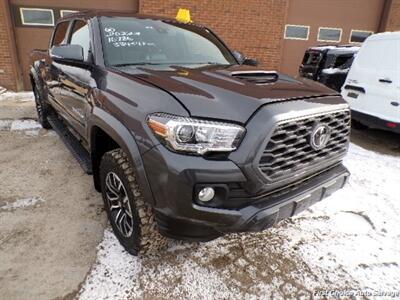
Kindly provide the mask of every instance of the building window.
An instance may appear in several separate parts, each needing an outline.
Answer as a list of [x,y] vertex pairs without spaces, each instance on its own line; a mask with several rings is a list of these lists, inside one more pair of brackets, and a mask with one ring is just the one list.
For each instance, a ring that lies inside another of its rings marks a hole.
[[339,42],[341,41],[342,29],[338,28],[329,28],[321,27],[319,28],[318,37],[317,41],[328,42]]
[[52,9],[32,8],[24,8],[20,8],[21,21],[23,25],[49,26],[54,26],[54,13]]
[[286,25],[285,28],[285,34],[284,38],[286,39],[303,40],[308,40],[310,27],[309,26],[299,25]]
[[364,42],[366,38],[367,38],[374,33],[371,31],[353,30],[351,32],[350,39],[350,43],[360,43]]
[[63,17],[73,13],[75,13],[78,11],[70,10],[60,10],[60,14],[62,18]]

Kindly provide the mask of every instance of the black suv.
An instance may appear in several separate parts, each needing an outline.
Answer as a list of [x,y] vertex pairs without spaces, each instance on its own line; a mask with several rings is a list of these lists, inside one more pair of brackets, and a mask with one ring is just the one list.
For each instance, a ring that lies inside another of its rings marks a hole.
[[232,51],[207,27],[163,18],[103,11],[93,11],[73,14],[59,20],[52,37],[49,50],[37,50],[32,53],[31,78],[39,119],[43,127],[56,130],[86,171],[93,174],[95,187],[103,196],[110,223],[121,244],[132,254],[153,252],[166,244],[167,237],[192,241],[208,241],[229,232],[260,231],[305,209],[344,186],[349,174],[341,162],[348,149],[350,113],[348,105],[340,96],[329,89],[308,80],[297,80],[279,73],[254,67],[254,61]]
[[308,78],[320,82],[333,89],[340,92],[355,56],[361,47],[350,45],[336,45],[334,46],[330,45],[326,46],[322,45],[323,46],[312,47],[306,50],[302,63],[299,68],[299,73],[301,77]]

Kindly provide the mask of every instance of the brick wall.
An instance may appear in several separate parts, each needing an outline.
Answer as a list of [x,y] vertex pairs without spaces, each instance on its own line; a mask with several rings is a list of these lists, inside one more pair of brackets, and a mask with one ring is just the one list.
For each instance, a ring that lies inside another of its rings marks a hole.
[[388,21],[386,28],[386,31],[400,31],[400,0],[392,0],[392,5],[390,9]]
[[8,89],[14,90],[18,90],[20,86],[18,82],[16,58],[15,47],[11,44],[12,36],[11,38],[10,21],[8,11],[8,6],[5,0],[0,0],[0,85]]
[[242,51],[247,56],[253,58],[257,58],[265,68],[279,69],[281,64],[282,42],[283,31],[287,10],[288,0],[250,0],[246,1],[238,0],[204,0],[200,1],[186,0],[139,0],[139,12],[145,14],[159,15],[170,17],[175,17],[179,8],[186,8],[190,10],[192,19],[195,23],[203,24],[209,27],[225,41],[231,49]]

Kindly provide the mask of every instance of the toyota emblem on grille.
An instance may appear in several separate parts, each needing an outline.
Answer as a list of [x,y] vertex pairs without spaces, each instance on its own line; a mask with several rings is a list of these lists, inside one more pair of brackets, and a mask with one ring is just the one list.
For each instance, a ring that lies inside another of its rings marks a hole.
[[317,123],[314,127],[310,137],[310,143],[311,147],[315,150],[320,150],[324,148],[330,140],[331,132],[330,128],[326,125]]

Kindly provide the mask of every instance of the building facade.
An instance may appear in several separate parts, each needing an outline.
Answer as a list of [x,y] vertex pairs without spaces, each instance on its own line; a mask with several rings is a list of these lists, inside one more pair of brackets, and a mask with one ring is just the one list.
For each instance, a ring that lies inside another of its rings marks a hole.
[[58,18],[74,11],[89,9],[109,9],[135,12],[146,14],[174,17],[180,7],[189,9],[193,20],[209,27],[227,42],[230,48],[243,52],[246,56],[258,59],[263,67],[295,75],[306,48],[321,44],[358,44],[371,33],[400,30],[400,0],[248,0],[244,1],[238,0],[103,0],[0,0],[0,85],[12,90],[29,90],[28,67],[30,50],[37,48],[47,48],[53,27]]

